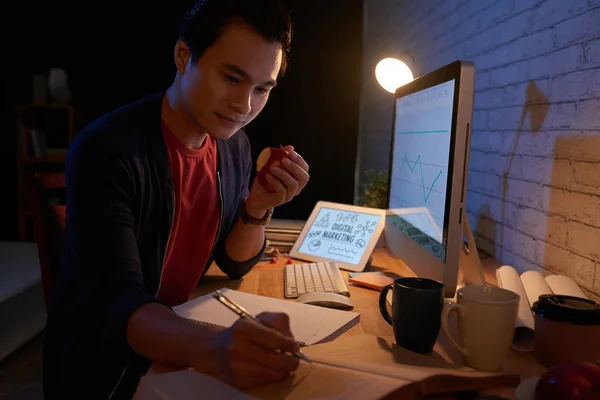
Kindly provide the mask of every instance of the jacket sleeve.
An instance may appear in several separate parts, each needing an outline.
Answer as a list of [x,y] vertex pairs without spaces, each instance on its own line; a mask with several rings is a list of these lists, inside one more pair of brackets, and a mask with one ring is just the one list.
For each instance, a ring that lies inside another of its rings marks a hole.
[[[241,262],[233,261],[227,254],[225,247],[225,240],[222,241],[222,245],[217,248],[217,252],[215,258],[215,260],[220,269],[231,279],[235,280],[240,279],[250,271],[263,255],[266,247],[266,239],[265,239],[262,247],[258,254],[249,260]],[[235,220],[237,222],[237,216]]]
[[[225,244],[227,236],[236,223],[239,218],[239,207],[236,207],[229,231],[223,234],[222,239],[215,250],[215,260],[219,268],[231,279],[240,279],[250,271],[263,255],[266,247],[266,236],[261,249],[253,258],[246,261],[238,262],[231,259],[228,255],[225,248]],[[243,155],[242,159],[244,159],[242,175],[242,185],[238,205],[248,196],[249,192],[250,180],[252,168],[252,161],[250,153],[250,145],[248,139],[244,136],[244,147],[242,151]]]
[[82,321],[79,328],[84,336],[98,340],[97,346],[119,355],[131,351],[126,338],[126,328],[130,316],[139,307],[150,302],[158,302],[157,298],[146,290],[134,229],[134,199],[136,192],[130,158],[114,152],[113,147],[100,140],[83,140],[72,146],[66,165],[67,201],[67,226],[69,238],[68,251],[70,274],[73,278],[70,290],[79,304],[72,318]]

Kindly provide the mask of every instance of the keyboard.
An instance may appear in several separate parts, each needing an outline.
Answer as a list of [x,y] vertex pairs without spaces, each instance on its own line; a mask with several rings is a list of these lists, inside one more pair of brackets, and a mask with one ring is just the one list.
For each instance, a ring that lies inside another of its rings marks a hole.
[[304,294],[318,292],[331,292],[341,294],[349,297],[350,293],[338,266],[335,262],[318,262],[316,263],[292,264],[285,265],[284,274],[284,285],[285,283],[284,294],[285,298],[296,298]]

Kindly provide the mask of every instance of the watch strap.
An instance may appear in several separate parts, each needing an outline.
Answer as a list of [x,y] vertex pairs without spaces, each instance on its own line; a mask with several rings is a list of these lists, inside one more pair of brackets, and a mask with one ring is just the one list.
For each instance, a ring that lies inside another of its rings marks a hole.
[[245,224],[264,225],[268,224],[270,221],[274,210],[271,207],[262,218],[256,218],[248,214],[246,207],[246,203],[247,197],[240,205],[240,215],[242,220]]

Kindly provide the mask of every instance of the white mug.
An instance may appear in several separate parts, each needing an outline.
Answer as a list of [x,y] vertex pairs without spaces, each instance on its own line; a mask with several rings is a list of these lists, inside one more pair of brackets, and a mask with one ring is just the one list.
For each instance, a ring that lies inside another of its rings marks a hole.
[[[442,330],[452,344],[464,355],[467,365],[483,371],[495,371],[500,370],[509,350],[515,329],[520,298],[518,294],[506,289],[488,286],[466,286],[457,290],[457,302],[445,304],[442,313]],[[451,311],[458,311],[458,328],[460,340],[460,344],[453,339],[448,328],[448,316]]]

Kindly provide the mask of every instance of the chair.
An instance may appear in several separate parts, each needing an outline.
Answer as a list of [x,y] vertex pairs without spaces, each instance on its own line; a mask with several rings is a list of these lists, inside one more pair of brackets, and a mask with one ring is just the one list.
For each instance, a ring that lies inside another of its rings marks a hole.
[[34,229],[38,250],[38,254],[44,290],[46,310],[50,304],[52,281],[59,267],[62,240],[64,232],[66,219],[65,176],[63,172],[39,172],[33,174],[33,188],[32,192],[33,208]]

